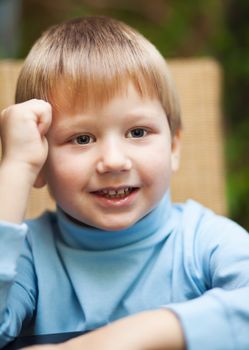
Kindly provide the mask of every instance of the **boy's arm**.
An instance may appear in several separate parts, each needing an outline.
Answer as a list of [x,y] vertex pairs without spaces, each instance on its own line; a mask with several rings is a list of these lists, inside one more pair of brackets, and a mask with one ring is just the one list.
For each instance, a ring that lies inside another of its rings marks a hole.
[[32,350],[46,349],[51,350],[59,349],[64,350],[82,350],[86,349],[97,350],[101,349],[105,350],[185,350],[184,339],[180,324],[176,316],[169,310],[160,309],[153,311],[147,311],[128,317],[124,318],[109,325],[87,334],[73,339],[58,345],[49,345],[32,347]]
[[[27,232],[27,228],[25,224],[21,224],[24,218],[28,197],[37,176],[47,157],[48,148],[45,136],[51,122],[51,108],[49,104],[40,100],[31,100],[26,102],[8,107],[0,114],[0,132],[2,147],[2,158],[0,166],[0,348],[13,339],[13,336],[17,335],[21,328],[23,319],[30,317],[34,308],[34,300],[33,296],[36,292],[33,283],[33,277],[31,259],[23,259],[26,264],[24,271],[27,284],[27,288],[19,283],[15,289],[11,288],[15,280],[17,266],[17,262],[20,256],[24,240]],[[27,271],[31,271],[29,275]]]
[[2,164],[0,168],[0,220],[8,222],[17,223],[21,223],[24,219],[26,207],[31,187],[32,189],[33,180],[32,176],[29,171],[25,165],[8,162]]
[[16,223],[21,223],[23,220],[30,191],[47,157],[48,147],[45,135],[51,123],[51,107],[47,102],[40,100],[32,100],[9,107],[2,112],[0,118],[0,133],[2,145],[2,159],[0,169],[0,220]]
[[124,318],[98,330],[81,337],[75,338],[67,342],[60,347],[63,349],[68,350],[72,349],[76,350],[85,349],[98,350],[96,349],[117,350],[182,350],[185,348],[183,335],[180,324],[177,318],[172,312],[165,309],[159,309],[159,310],[143,312],[129,317]]
[[18,225],[2,222],[0,224],[0,349],[20,334],[23,320],[27,322],[31,320],[36,306],[37,292],[36,277],[33,264],[33,256],[28,242],[25,238],[28,229],[26,224]]

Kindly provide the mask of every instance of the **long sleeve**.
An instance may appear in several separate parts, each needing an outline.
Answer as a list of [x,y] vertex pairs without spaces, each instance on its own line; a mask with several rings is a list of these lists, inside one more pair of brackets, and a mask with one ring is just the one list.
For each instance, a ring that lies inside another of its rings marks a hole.
[[32,263],[32,258],[28,243],[25,239],[28,230],[26,224],[17,225],[4,222],[0,222],[0,227],[0,347],[2,347],[20,333],[24,321],[28,321],[32,316],[35,305],[35,298],[36,290],[34,280],[34,273]]
[[249,344],[249,237],[248,233],[236,224],[225,218],[215,216],[209,212],[201,221],[192,220],[184,232],[182,239],[185,252],[183,262],[185,275],[191,276],[191,283],[199,288],[200,296],[191,300],[171,304],[166,306],[176,313],[183,327],[188,350],[249,350]]

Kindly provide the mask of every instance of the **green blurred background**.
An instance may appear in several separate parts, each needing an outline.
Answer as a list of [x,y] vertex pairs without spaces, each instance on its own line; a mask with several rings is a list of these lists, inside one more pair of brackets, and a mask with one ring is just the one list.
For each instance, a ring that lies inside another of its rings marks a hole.
[[155,44],[166,58],[212,56],[220,62],[224,73],[224,88],[223,101],[224,121],[226,144],[225,144],[227,175],[227,195],[230,217],[249,230],[249,227],[249,106],[249,0],[243,0],[125,0],[0,0],[0,58],[24,58],[35,40],[50,25],[77,16],[97,14],[111,16],[123,20],[140,31]]

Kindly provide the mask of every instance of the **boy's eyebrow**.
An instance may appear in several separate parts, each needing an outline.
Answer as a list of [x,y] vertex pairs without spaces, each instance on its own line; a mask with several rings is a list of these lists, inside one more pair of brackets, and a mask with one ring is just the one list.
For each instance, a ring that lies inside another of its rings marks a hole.
[[68,119],[70,119],[70,127],[77,127],[86,123],[87,121],[87,124],[95,124],[94,120],[89,116],[81,115],[77,116],[74,116],[73,118],[69,116],[66,120],[58,120],[56,124],[56,129],[68,129]]
[[128,113],[126,116],[127,119],[135,119],[133,118],[140,119],[151,119],[159,117],[159,114],[161,117],[161,113],[157,112],[159,111],[154,111],[153,109],[149,110],[141,110],[143,109],[136,111]]

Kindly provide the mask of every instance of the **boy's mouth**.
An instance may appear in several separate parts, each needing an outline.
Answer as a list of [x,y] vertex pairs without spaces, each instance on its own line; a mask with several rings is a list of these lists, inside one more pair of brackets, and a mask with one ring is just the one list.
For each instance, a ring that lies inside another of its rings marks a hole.
[[107,188],[92,192],[93,193],[98,196],[100,196],[109,199],[113,199],[118,198],[116,199],[124,198],[128,196],[133,192],[139,188],[135,187],[128,187],[127,185],[127,187],[111,188]]

